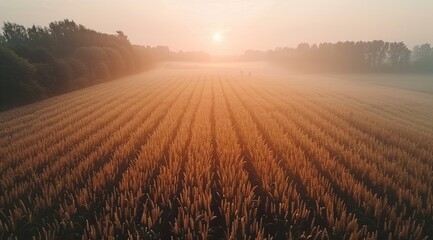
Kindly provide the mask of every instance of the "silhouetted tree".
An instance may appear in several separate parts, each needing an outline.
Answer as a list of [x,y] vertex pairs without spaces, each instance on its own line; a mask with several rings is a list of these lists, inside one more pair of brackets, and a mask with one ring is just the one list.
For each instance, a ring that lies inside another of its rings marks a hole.
[[120,31],[116,31],[116,35],[115,35],[123,44],[128,45],[130,44],[130,41],[129,41],[127,36],[123,33],[125,32],[118,30]]
[[387,52],[389,48],[389,43],[381,40],[375,40],[375,41],[363,43],[365,53],[366,61],[370,68],[377,70],[379,70],[382,68],[387,56]]
[[101,50],[103,50],[106,56],[107,60],[108,61],[106,61],[112,75],[113,76],[120,76],[125,70],[125,61],[124,59],[117,49],[109,47],[105,47]]
[[71,69],[67,61],[62,59],[57,59],[53,65],[54,67],[54,75],[56,78],[56,86],[53,92],[56,94],[66,92],[68,89],[69,83],[71,79]]
[[56,92],[57,86],[57,79],[55,75],[55,70],[54,65],[49,64],[45,63],[37,63],[33,65],[35,70],[33,77],[35,81],[46,89],[48,95],[52,95]]
[[24,43],[16,42],[18,43],[8,43],[7,46],[12,50],[19,56],[26,59],[29,59],[31,55],[32,51],[31,47],[28,45]]
[[31,46],[39,48],[51,49],[50,48],[53,42],[50,33],[49,29],[38,26],[33,25],[32,27],[27,29],[28,40],[28,44]]
[[390,65],[392,68],[400,71],[407,69],[409,65],[411,51],[409,50],[403,42],[394,42],[389,44],[388,57]]
[[16,23],[5,22],[2,28],[4,41],[8,44],[15,44],[24,43],[27,41],[28,37],[27,32],[24,26],[16,24]]
[[73,33],[83,28],[78,25],[73,21],[71,21],[67,19],[64,19],[66,20],[51,22],[49,25],[49,29],[52,36],[57,40],[61,40],[69,36]]
[[423,72],[433,72],[433,48],[429,45],[431,44],[424,44],[416,46],[415,46],[413,51],[414,67],[417,70]]
[[29,51],[27,56],[26,56],[29,61],[33,63],[41,63],[54,64],[56,61],[55,57],[50,54],[46,49],[42,48],[36,48],[34,49]]
[[33,81],[34,68],[28,61],[18,56],[11,50],[3,46],[0,46],[0,109],[4,109],[13,106],[30,102],[41,98],[44,94],[43,88]]

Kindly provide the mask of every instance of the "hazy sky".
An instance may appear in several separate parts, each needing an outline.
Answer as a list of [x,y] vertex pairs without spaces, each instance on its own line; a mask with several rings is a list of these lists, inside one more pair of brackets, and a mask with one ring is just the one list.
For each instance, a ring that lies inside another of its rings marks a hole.
[[[354,40],[368,40],[381,39],[391,41],[404,41],[410,47],[418,43],[433,42],[433,0],[310,0],[306,1],[296,0],[162,0],[154,1],[142,0],[0,0],[0,22],[9,21],[29,26],[33,24],[45,26],[52,21],[68,18],[95,30],[112,34],[117,30],[123,30],[133,43],[145,45],[165,45],[174,50],[201,50],[216,54],[236,54],[248,49],[267,49],[284,46],[295,46],[301,42],[315,43]],[[219,32],[223,38],[219,43],[213,40],[214,32]]]

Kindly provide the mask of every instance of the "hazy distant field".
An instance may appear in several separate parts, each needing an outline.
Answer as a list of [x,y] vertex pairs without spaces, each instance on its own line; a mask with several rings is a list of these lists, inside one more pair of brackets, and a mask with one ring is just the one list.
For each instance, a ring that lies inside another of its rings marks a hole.
[[205,238],[258,239],[268,238],[281,239],[431,239],[433,234],[433,83],[431,76],[389,75],[312,75],[289,74],[260,64],[210,64],[194,65],[171,63],[154,71],[94,86],[0,114],[0,239],[17,238],[99,239],[112,237],[125,238],[162,238],[201,239]]

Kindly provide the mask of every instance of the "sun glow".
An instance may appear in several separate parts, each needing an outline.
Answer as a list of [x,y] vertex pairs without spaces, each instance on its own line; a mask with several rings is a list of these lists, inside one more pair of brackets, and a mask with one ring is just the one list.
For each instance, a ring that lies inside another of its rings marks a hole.
[[219,32],[214,32],[212,38],[215,43],[220,43],[223,39],[222,34]]

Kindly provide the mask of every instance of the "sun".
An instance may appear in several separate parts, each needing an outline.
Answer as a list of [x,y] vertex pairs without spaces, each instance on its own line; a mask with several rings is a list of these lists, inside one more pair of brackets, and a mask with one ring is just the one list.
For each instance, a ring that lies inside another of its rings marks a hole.
[[212,38],[215,43],[220,43],[222,41],[223,37],[221,33],[219,32],[214,32]]

